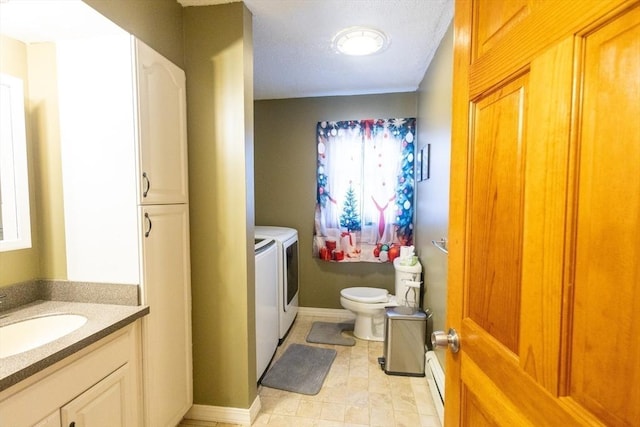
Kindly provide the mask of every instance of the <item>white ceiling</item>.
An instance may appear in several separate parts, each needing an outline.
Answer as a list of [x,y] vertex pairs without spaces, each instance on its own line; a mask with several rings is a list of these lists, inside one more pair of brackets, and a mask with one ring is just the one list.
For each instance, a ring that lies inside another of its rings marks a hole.
[[[244,0],[253,16],[254,56],[254,95],[256,99],[272,99],[415,91],[419,84],[453,16],[453,0]],[[101,21],[98,14],[79,0],[0,0],[0,32],[27,42],[41,41],[54,34],[68,36],[101,28],[107,32],[113,31],[113,27]],[[342,29],[352,26],[370,26],[385,32],[390,39],[390,44],[384,52],[367,57],[351,57],[335,53],[330,46],[333,36]],[[228,3],[235,0],[176,0],[186,7]],[[82,19],[69,19],[75,10],[85,11]],[[25,3],[38,6],[27,11]]]
[[28,43],[33,43],[53,41],[63,39],[113,34],[120,34],[124,31],[83,2],[79,0],[0,0],[0,34]]
[[[428,66],[453,17],[453,0],[243,0],[253,15],[254,57],[254,94],[256,99],[271,99],[415,91],[423,77]],[[390,39],[390,45],[384,52],[366,57],[351,57],[333,52],[330,43],[337,32],[350,26],[370,26],[385,32]],[[184,6],[196,6],[227,3],[231,0],[177,0]]]

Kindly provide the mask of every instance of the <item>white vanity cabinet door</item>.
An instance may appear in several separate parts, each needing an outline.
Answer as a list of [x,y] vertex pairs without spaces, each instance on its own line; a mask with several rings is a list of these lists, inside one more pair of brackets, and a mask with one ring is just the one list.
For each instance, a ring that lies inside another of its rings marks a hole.
[[147,426],[177,425],[192,404],[192,356],[189,236],[188,205],[157,205],[155,206],[142,206],[140,210],[143,227],[142,246],[143,268],[142,291],[143,303],[150,305],[150,314],[142,319],[143,355],[143,371],[145,396],[145,417]]
[[127,417],[126,385],[128,369],[128,365],[124,365],[117,370],[61,408],[60,413],[63,426],[86,427],[123,427],[128,426],[135,427],[135,420]]
[[135,39],[138,113],[139,163],[139,202],[146,205],[151,204],[186,203],[188,198],[186,115],[186,84],[184,71],[140,41]]
[[34,427],[62,427],[61,421],[60,412],[59,410],[55,410],[55,411],[45,418],[32,426]]

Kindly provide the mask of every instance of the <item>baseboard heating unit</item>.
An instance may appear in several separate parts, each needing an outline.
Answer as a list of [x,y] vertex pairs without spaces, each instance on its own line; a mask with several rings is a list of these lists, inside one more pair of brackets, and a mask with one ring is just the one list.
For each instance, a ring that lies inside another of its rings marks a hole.
[[444,385],[445,379],[443,370],[438,359],[433,351],[427,351],[425,357],[425,371],[427,380],[434,403],[441,424],[444,424],[444,406],[445,392]]

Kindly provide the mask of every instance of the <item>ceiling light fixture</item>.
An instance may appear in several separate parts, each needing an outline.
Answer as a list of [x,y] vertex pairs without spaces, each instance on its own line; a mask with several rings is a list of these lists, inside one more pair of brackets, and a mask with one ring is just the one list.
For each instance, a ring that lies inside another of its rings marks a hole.
[[365,27],[350,27],[338,32],[334,37],[332,41],[333,48],[339,53],[356,56],[370,55],[384,50],[389,45],[389,39],[384,33],[376,29]]

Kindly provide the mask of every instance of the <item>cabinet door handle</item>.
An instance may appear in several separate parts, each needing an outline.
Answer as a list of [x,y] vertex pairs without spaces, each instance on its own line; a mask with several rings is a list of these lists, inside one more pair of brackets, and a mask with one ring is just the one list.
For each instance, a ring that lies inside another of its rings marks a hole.
[[148,227],[146,231],[145,232],[145,237],[149,237],[152,227],[152,222],[150,218],[148,213],[145,213],[144,217],[148,223]]
[[148,193],[150,189],[150,181],[146,173],[147,172],[143,172],[142,177],[143,177],[143,181],[146,183],[146,187],[143,192],[143,198],[146,198]]

